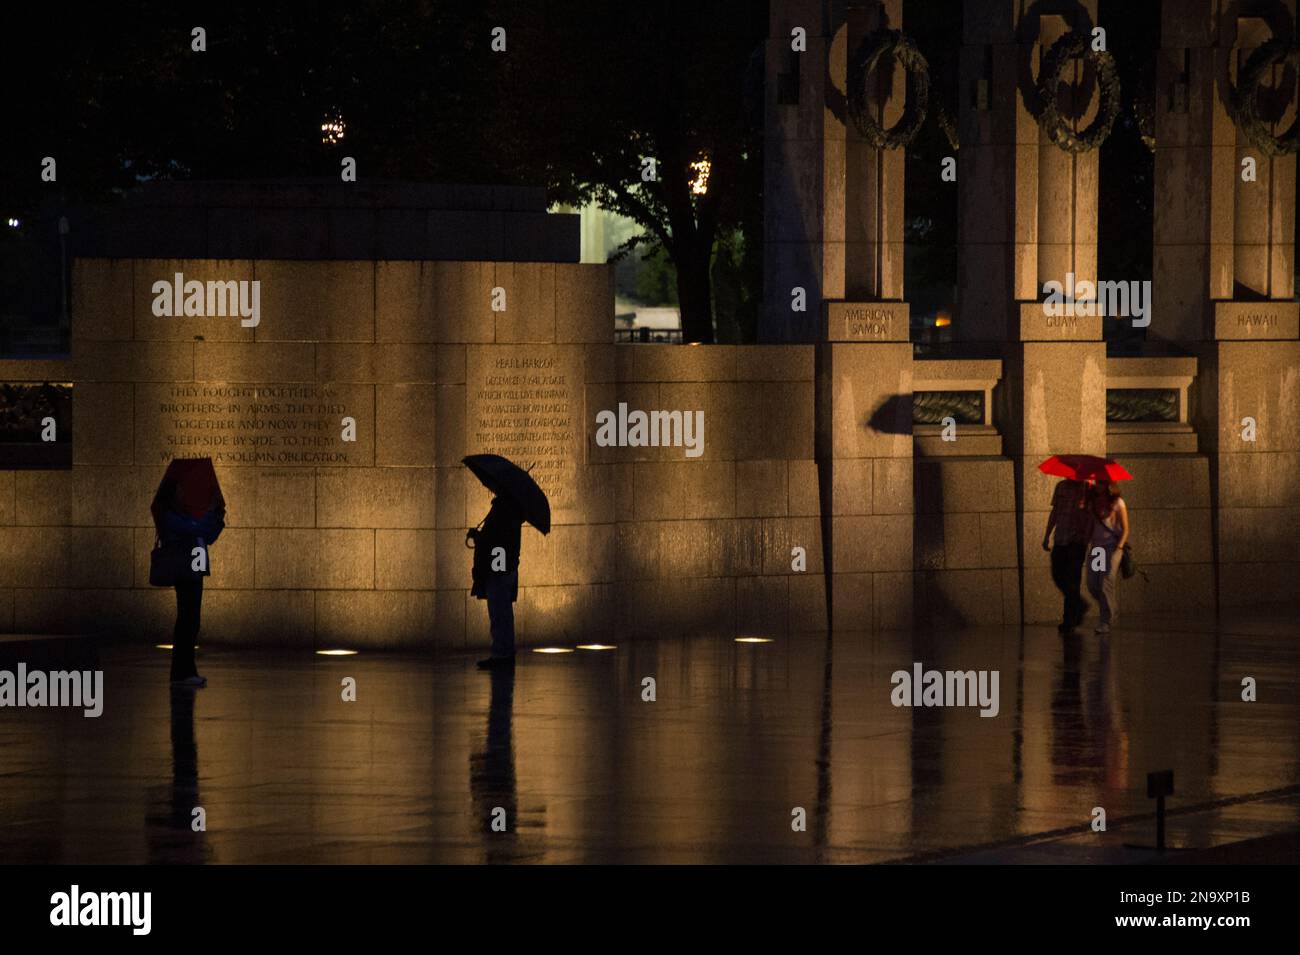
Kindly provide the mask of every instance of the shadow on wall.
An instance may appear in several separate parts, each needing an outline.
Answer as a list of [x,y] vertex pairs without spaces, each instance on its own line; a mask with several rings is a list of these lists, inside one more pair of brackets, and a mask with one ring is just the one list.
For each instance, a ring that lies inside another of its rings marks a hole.
[[867,422],[867,426],[878,433],[897,435],[911,435],[913,431],[912,393],[904,395],[894,395],[885,400],[871,415]]
[[913,614],[916,627],[926,630],[967,628],[972,623],[947,596],[941,578],[945,569],[947,546],[943,516],[946,512],[942,485],[936,470],[916,467],[914,471],[913,492]]

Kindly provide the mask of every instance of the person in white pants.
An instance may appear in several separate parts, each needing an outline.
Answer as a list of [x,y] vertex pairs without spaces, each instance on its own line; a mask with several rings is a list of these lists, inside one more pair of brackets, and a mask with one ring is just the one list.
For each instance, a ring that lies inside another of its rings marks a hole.
[[1109,633],[1118,616],[1117,586],[1122,555],[1130,534],[1130,527],[1127,508],[1117,483],[1097,484],[1091,503],[1092,522],[1089,547],[1087,580],[1089,592],[1097,600],[1100,613],[1100,620],[1095,632],[1102,635]]

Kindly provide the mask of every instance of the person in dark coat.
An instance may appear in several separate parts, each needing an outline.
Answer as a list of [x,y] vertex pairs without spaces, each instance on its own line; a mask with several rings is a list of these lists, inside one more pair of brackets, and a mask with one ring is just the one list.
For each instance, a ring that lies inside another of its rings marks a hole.
[[[158,536],[164,545],[181,542],[189,553],[197,546],[206,549],[217,540],[224,527],[226,506],[218,486],[199,483],[188,487],[168,475],[160,484],[151,508]],[[197,673],[195,647],[199,630],[204,573],[192,572],[180,576],[175,585],[177,608],[171,663],[171,682],[176,685],[199,688],[206,685],[206,679]],[[210,561],[210,552],[204,557]]]
[[521,531],[524,516],[509,498],[492,489],[495,494],[489,512],[479,527],[469,531],[467,538],[474,543],[472,596],[487,601],[491,636],[491,655],[477,664],[484,669],[514,665],[515,641],[513,603],[517,600]]

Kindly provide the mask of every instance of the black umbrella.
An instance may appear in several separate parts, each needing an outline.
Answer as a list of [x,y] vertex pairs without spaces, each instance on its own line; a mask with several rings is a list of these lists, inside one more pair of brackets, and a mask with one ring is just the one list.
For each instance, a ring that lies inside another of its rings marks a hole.
[[517,506],[527,522],[544,534],[548,534],[551,526],[550,504],[546,495],[529,474],[507,458],[493,454],[478,454],[464,457],[461,462],[490,490],[507,497]]

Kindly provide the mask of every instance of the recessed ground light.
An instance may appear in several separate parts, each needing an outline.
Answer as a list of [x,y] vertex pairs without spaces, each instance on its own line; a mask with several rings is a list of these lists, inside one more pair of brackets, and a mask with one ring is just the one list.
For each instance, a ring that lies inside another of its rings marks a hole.
[[594,644],[590,644],[578,645],[578,649],[595,651],[606,650],[611,650],[617,648],[613,645],[609,645],[596,643]]
[[330,649],[328,650],[321,650],[315,651],[317,655],[330,656],[345,656],[356,655],[359,651],[350,649]]
[[574,652],[572,648],[560,647],[543,647],[539,648],[534,648],[532,652],[547,654],[561,654]]
[[758,637],[737,637],[734,642],[742,643],[759,644],[774,642],[772,638]]
[[[172,651],[174,648],[172,644],[157,644],[154,648],[170,651]],[[195,644],[195,650],[199,649],[199,645]]]

